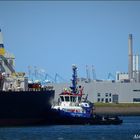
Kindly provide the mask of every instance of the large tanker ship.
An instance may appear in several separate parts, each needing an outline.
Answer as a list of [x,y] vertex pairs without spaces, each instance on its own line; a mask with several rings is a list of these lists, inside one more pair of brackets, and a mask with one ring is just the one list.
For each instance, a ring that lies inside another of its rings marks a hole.
[[42,87],[40,83],[28,83],[28,79],[25,75],[25,73],[20,72],[20,73],[15,71],[14,66],[14,62],[15,56],[5,51],[1,30],[0,31],[0,126],[19,125],[30,125],[45,124],[45,122],[49,121],[49,120],[51,113],[51,107],[54,96],[54,91],[52,87]]

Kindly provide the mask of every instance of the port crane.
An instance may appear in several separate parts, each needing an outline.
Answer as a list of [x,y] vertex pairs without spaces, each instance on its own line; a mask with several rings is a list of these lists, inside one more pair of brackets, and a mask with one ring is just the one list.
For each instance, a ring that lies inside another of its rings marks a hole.
[[108,73],[108,80],[112,80],[110,79],[115,80],[115,76],[111,73]]
[[57,73],[55,75],[55,83],[56,83],[60,82],[58,81],[58,77],[61,81],[65,82],[66,80],[61,76]]
[[45,75],[45,80],[44,81],[48,82],[46,81],[51,82],[51,80],[53,84],[55,81],[55,80],[52,76],[47,73]]

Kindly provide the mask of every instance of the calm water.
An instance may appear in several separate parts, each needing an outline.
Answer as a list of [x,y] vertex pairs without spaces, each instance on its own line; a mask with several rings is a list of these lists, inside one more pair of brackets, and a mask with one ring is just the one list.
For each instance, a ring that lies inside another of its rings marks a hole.
[[[102,126],[96,125],[91,126],[89,125],[82,126],[78,125],[72,125],[64,126],[66,125],[58,126],[53,126],[33,127],[9,127],[0,128],[0,140],[134,140],[132,139],[140,140],[140,116],[137,116],[133,117],[122,117],[122,118],[124,121],[125,122],[121,125],[106,125]],[[139,137],[135,138],[135,135],[139,136]]]

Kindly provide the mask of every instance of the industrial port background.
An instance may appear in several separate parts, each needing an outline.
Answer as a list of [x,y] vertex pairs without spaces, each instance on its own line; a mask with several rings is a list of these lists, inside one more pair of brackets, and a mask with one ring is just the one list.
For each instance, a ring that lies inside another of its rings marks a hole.
[[128,34],[133,33],[133,39],[134,53],[138,52],[140,55],[140,2],[138,1],[89,1],[88,2],[84,1],[51,1],[20,1],[22,2],[14,1],[0,1],[0,27],[3,33],[5,47],[9,52],[13,52],[16,58],[16,70],[28,72],[30,68],[43,70],[54,78],[56,73],[60,74],[59,78],[69,80],[71,77],[71,64],[77,64],[78,68],[78,75],[81,77],[86,77],[86,64],[89,70],[92,79],[92,70],[94,69],[94,78],[103,79],[107,79],[109,75],[115,75],[116,71],[121,71],[128,72],[128,56],[127,58],[128,50]]

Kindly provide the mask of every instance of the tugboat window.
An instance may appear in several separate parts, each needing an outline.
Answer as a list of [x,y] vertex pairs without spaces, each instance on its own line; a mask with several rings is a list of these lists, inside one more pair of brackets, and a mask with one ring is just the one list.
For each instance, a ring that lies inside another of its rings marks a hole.
[[80,102],[81,101],[81,97],[78,97],[78,101]]
[[74,97],[70,96],[70,101],[73,102],[73,98]]
[[65,101],[69,101],[69,96],[65,96]]
[[71,102],[75,102],[76,100],[76,98],[72,96],[70,96],[70,100]]
[[60,97],[62,102],[63,100],[64,102],[64,97],[63,96]]
[[76,102],[76,97],[73,97],[73,102]]

